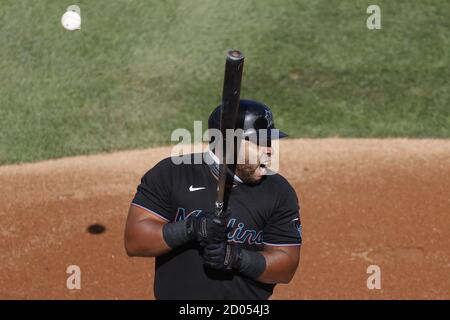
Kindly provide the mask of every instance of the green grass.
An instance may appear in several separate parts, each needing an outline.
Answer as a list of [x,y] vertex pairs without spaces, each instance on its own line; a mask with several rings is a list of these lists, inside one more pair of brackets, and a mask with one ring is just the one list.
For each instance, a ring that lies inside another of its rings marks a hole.
[[177,127],[193,128],[193,120],[206,120],[210,112],[220,101],[223,77],[224,57],[227,48],[240,48],[246,55],[242,96],[262,100],[273,108],[276,125],[294,137],[450,137],[450,2],[425,0],[375,1],[382,9],[382,30],[370,31],[366,28],[366,7],[373,2],[349,0],[294,1],[244,0],[186,0],[182,1],[104,0],[78,1],[82,11],[82,30],[68,33],[60,24],[60,17],[69,3],[53,0],[1,0],[0,8],[0,164],[36,161],[44,159],[125,149],[141,148],[170,143],[170,132]]

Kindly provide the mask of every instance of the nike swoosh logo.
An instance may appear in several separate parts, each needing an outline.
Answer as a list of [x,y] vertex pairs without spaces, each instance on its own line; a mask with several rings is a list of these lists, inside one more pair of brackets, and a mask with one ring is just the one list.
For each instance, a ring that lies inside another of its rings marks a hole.
[[191,192],[199,190],[206,189],[206,187],[200,187],[194,188],[192,184],[189,188],[190,193]]

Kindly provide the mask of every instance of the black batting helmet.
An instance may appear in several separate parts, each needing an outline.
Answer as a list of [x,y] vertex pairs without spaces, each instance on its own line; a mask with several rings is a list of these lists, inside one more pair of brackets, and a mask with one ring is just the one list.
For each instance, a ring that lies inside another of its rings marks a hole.
[[[260,130],[266,132],[264,137],[268,140],[266,145],[270,145],[270,140],[282,138],[287,136],[287,134],[278,130],[278,135],[273,135],[272,130],[270,129],[275,129],[272,112],[268,106],[258,101],[246,99],[241,99],[240,101],[238,115],[237,113],[236,129],[242,129],[244,133],[244,138],[249,137],[249,138],[254,137],[258,144],[260,143]],[[220,125],[221,105],[220,105],[214,109],[214,110],[209,117],[208,124],[208,129],[215,129],[220,130]]]

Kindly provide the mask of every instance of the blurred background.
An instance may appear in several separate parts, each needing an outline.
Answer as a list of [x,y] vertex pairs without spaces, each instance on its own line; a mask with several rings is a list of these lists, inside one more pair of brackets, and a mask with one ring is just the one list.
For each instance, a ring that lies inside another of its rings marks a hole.
[[[275,124],[294,137],[425,137],[446,138],[450,137],[450,68],[450,2],[441,0],[395,1],[324,0],[320,1],[294,0],[275,1],[269,0],[191,0],[181,1],[105,0],[68,2],[52,0],[0,0],[0,164],[31,162],[50,158],[170,144],[170,132],[179,126],[192,130],[194,120],[206,120],[212,109],[220,102],[223,78],[224,57],[228,48],[242,49],[246,57],[242,96],[263,101],[273,108]],[[67,7],[73,4],[81,6],[82,30],[71,32],[62,27],[60,20]],[[367,8],[371,3],[381,7],[381,30],[367,30]]]

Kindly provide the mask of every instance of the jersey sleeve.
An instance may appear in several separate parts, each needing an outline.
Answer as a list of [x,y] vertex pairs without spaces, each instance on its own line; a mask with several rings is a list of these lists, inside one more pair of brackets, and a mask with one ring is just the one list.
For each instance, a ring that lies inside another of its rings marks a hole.
[[297,196],[294,189],[286,182],[286,185],[279,189],[280,198],[276,207],[263,231],[263,243],[267,245],[278,246],[299,246],[302,242],[302,229],[300,217],[300,209]]
[[171,170],[173,169],[170,157],[161,161],[147,172],[141,179],[141,181],[137,188],[137,191],[131,204],[133,206],[139,207],[159,217],[168,222],[172,221],[174,218],[173,209],[171,203],[172,177]]

